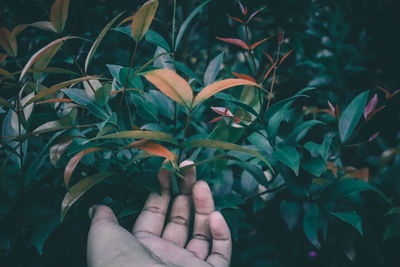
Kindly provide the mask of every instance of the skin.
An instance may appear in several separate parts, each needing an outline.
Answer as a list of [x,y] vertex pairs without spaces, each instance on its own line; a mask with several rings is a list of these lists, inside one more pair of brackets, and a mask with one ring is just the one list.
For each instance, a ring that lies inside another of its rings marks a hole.
[[[196,181],[196,168],[191,168],[184,173],[185,178],[180,185],[181,193],[171,203],[170,172],[161,168],[158,174],[158,178],[161,186],[161,196],[156,193],[150,194],[131,232],[120,226],[116,217],[109,207],[102,205],[93,206],[88,212],[92,220],[88,236],[87,257],[88,266],[92,267],[175,266],[203,267],[207,266],[224,267],[230,264],[232,242],[230,232],[226,222],[222,215],[215,210],[212,194],[207,183],[203,181]],[[189,234],[189,226],[194,212],[193,234]],[[186,166],[194,162],[188,161],[183,161],[180,167]],[[166,222],[166,215],[170,205],[169,217]]]

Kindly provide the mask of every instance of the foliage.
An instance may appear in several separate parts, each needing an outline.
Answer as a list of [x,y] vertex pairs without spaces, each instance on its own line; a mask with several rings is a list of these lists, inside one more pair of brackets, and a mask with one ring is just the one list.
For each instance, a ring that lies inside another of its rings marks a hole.
[[0,254],[7,266],[85,266],[85,249],[88,226],[87,209],[94,204],[103,203],[113,208],[124,226],[131,227],[149,191],[159,191],[155,173],[161,166],[174,172],[172,184],[174,194],[178,193],[175,179],[182,179],[182,171],[177,164],[187,158],[194,161],[200,178],[211,183],[216,204],[228,221],[235,242],[232,266],[273,266],[360,266],[396,266],[400,232],[400,184],[397,178],[399,169],[399,92],[381,84],[399,82],[385,66],[377,76],[373,65],[383,63],[367,44],[370,27],[365,16],[369,11],[389,6],[391,2],[384,0],[363,4],[364,13],[351,21],[359,1],[341,1],[336,5],[323,1],[256,1],[188,1],[134,1],[124,6],[117,1],[77,1],[57,0],[53,2],[30,3],[34,9],[46,10],[47,18],[41,17],[43,11],[20,17],[24,13],[9,0],[1,12],[14,11],[0,30],[0,117],[2,122],[0,180]]

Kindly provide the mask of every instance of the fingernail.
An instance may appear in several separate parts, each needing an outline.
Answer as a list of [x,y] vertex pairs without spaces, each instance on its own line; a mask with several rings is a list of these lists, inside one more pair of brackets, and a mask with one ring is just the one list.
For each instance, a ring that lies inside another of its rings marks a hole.
[[90,219],[92,220],[93,218],[94,213],[96,205],[93,205],[93,206],[89,208],[88,213]]

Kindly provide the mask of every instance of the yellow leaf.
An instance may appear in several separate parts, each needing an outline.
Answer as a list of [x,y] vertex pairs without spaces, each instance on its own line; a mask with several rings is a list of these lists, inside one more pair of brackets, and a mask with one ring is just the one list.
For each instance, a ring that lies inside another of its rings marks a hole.
[[62,32],[66,23],[68,15],[69,0],[56,0],[53,4],[51,8],[50,14],[50,18],[53,25],[57,32],[60,33]]
[[135,41],[138,42],[142,39],[148,30],[154,18],[157,9],[159,4],[158,0],[149,0],[139,9],[132,20],[131,29],[132,36]]
[[171,70],[167,69],[159,69],[153,70],[148,72],[144,74],[145,78],[161,91],[163,93],[175,101],[189,108],[191,108],[192,103],[193,99],[193,93],[191,88],[187,81],[181,77],[175,72]]
[[252,86],[261,87],[256,83],[248,80],[242,79],[234,79],[230,78],[232,79],[227,79],[215,82],[207,86],[198,93],[194,99],[193,103],[193,107],[195,107],[202,102],[219,92],[228,88],[235,87],[235,86],[248,85]]

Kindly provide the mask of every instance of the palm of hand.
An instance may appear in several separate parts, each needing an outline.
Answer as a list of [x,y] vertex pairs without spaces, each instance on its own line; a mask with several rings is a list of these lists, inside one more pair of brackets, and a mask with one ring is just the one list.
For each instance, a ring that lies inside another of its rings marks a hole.
[[[168,222],[164,223],[170,200],[170,190],[169,185],[170,173],[162,168],[158,175],[161,186],[161,196],[155,193],[151,193],[145,204],[142,212],[139,216],[131,234],[121,227],[111,210],[104,206],[98,206],[95,210],[88,239],[88,265],[96,267],[105,266],[109,267],[114,266],[192,266],[229,266],[231,251],[231,242],[230,233],[225,221],[220,213],[214,211],[214,205],[211,193],[207,183],[200,181],[195,184],[196,178],[195,168],[185,171],[185,179],[181,185],[181,195],[177,196],[173,202]],[[195,208],[193,232],[191,239],[188,241],[192,202]],[[184,161],[181,167],[192,163]]]

